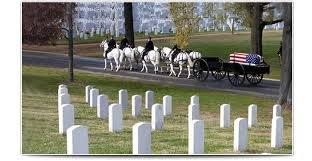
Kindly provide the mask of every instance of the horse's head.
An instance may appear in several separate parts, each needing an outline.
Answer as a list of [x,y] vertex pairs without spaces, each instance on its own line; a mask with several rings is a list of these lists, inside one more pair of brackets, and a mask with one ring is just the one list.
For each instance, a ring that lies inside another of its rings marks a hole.
[[100,47],[103,47],[104,49],[104,51],[106,51],[108,47],[108,44],[106,39],[102,41],[100,45]]

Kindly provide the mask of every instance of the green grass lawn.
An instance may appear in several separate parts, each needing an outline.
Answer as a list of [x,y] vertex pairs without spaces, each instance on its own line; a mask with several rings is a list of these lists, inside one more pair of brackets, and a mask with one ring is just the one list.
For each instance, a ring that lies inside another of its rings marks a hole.
[[[211,90],[184,88],[168,85],[162,85],[151,83],[146,83],[106,76],[102,74],[96,74],[80,72],[75,72],[76,83],[67,83],[67,71],[60,69],[46,68],[27,66],[23,66],[22,71],[22,154],[66,154],[66,136],[58,134],[57,95],[57,89],[59,84],[67,84],[72,102],[75,108],[75,124],[79,124],[87,126],[89,131],[89,152],[92,154],[132,154],[132,126],[141,121],[150,121],[151,117],[151,111],[143,108],[141,116],[134,118],[131,115],[131,96],[138,93],[144,97],[145,91],[150,89],[155,92],[155,101],[161,104],[163,95],[171,95],[173,98],[173,116],[165,118],[165,124],[163,130],[152,132],[152,152],[155,154],[187,154],[188,149],[187,108],[192,95],[200,95],[200,114],[205,123],[205,153],[210,154],[214,154],[233,153],[233,123],[235,118],[242,117],[247,118],[247,108],[249,104],[258,104],[258,126],[254,128],[249,129],[248,133],[249,141],[247,153],[277,153],[288,154],[292,153],[292,120],[290,111],[283,111],[284,123],[284,147],[275,149],[270,147],[270,139],[272,108],[274,100],[223,92],[219,92]],[[129,106],[123,113],[123,120],[124,128],[122,133],[110,133],[108,130],[108,120],[101,120],[96,117],[96,108],[91,108],[85,102],[84,95],[86,85],[95,85],[100,91],[100,93],[108,95],[110,104],[118,101],[118,90],[127,88],[129,97]],[[231,105],[231,128],[225,129],[219,129],[219,108],[222,103],[227,103]]]

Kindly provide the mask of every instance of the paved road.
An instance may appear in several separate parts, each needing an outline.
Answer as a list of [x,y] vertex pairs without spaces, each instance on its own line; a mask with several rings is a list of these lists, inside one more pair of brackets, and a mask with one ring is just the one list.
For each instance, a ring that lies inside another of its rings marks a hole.
[[[246,95],[250,95],[269,98],[277,98],[278,94],[279,85],[279,81],[273,80],[263,80],[259,85],[255,86],[250,86],[247,80],[242,87],[235,87],[230,84],[226,77],[222,80],[218,81],[214,80],[210,74],[206,81],[200,82],[194,79],[186,79],[187,75],[187,71],[184,71],[184,75],[182,75],[182,78],[173,77],[169,77],[167,73],[161,73],[156,75],[152,74],[153,72],[152,68],[148,69],[150,73],[142,73],[137,70],[141,69],[141,65],[138,67],[134,66],[135,70],[133,71],[126,70],[122,70],[118,72],[107,70],[103,71],[104,63],[102,59],[79,56],[74,56],[74,68],[80,70],[99,73],[103,73],[105,75],[111,75],[124,78],[127,78],[140,81],[155,82],[163,84],[171,84],[191,88],[209,89],[216,90],[224,91]],[[68,58],[66,55],[62,54],[44,52],[30,51],[23,50],[22,55],[22,65],[30,65],[47,67],[64,68],[68,68]]]

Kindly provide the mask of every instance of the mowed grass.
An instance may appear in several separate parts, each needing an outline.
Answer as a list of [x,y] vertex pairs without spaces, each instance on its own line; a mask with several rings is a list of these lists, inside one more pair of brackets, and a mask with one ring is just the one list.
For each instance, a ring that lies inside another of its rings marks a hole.
[[[89,152],[92,154],[132,154],[132,126],[141,121],[151,122],[151,110],[142,108],[142,115],[136,118],[131,116],[131,96],[138,93],[144,97],[145,90],[153,90],[155,93],[155,102],[162,103],[162,97],[170,94],[173,98],[173,116],[165,118],[164,129],[152,132],[152,148],[153,154],[188,154],[188,142],[187,109],[191,95],[198,95],[200,98],[200,117],[205,121],[205,154],[233,154],[233,123],[236,118],[241,117],[247,118],[247,107],[251,104],[258,104],[258,126],[248,130],[248,150],[244,153],[251,153],[255,154],[264,153],[275,153],[288,154],[292,153],[292,120],[290,111],[283,111],[284,123],[284,147],[275,149],[270,147],[270,139],[272,108],[274,100],[248,96],[244,96],[235,94],[201,89],[183,88],[170,85],[163,85],[152,83],[146,83],[98,74],[79,72],[75,72],[75,83],[70,83],[66,82],[68,74],[66,70],[58,69],[27,66],[23,66],[22,71],[22,154],[66,154],[66,136],[58,134],[57,95],[57,89],[59,84],[67,84],[72,102],[75,108],[75,124],[86,125],[89,131]],[[129,97],[128,108],[123,111],[123,123],[124,127],[123,132],[117,133],[110,133],[108,130],[108,120],[101,120],[96,117],[96,108],[91,108],[85,102],[84,94],[86,85],[95,85],[100,91],[100,93],[108,95],[110,103],[118,102],[118,90],[127,88]],[[227,103],[231,105],[231,128],[223,129],[219,128],[219,108],[222,103]]]

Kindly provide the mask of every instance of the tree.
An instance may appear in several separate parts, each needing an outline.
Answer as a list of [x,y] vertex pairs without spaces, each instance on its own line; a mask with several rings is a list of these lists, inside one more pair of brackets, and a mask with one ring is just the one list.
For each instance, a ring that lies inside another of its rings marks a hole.
[[[73,3],[44,3],[24,2],[22,5],[22,43],[43,45],[44,44],[48,44],[54,41],[59,38],[64,37],[68,39],[68,45],[69,52],[68,50],[69,62],[69,81],[74,81],[73,72],[73,15],[76,5]],[[67,31],[65,35],[63,31]]]
[[128,39],[129,40],[131,45],[133,46],[131,47],[135,47],[134,37],[133,20],[133,16],[132,3],[130,2],[124,2],[124,9],[125,25],[125,34]]
[[183,49],[184,49],[188,47],[191,34],[193,30],[198,28],[198,23],[200,18],[195,14],[195,3],[181,2],[183,3],[177,3],[171,2],[173,3],[169,3],[171,16],[173,21],[175,25],[176,31],[175,40],[179,47]]
[[283,17],[284,23],[283,34],[282,55],[281,75],[280,84],[279,96],[278,103],[282,105],[284,106],[282,107],[290,108],[292,103],[292,3],[288,2],[289,3],[283,3],[284,12]]
[[[270,25],[281,22],[284,20],[280,19],[273,20],[273,16],[272,11],[276,7],[269,5],[272,3],[257,3],[251,2],[249,3],[235,3],[235,13],[239,16],[243,18],[243,21],[244,25],[250,27],[251,31],[251,49],[253,53],[256,53],[260,55],[263,55],[262,50],[262,38],[263,30],[266,25]],[[264,16],[264,12],[269,14],[266,16]]]
[[22,5],[22,43],[33,44],[37,44],[41,45],[50,43],[51,41],[56,39],[62,36],[62,32],[61,29],[64,22],[65,18],[66,7],[64,3],[39,3],[27,2],[23,2]]
[[74,81],[73,62],[73,17],[74,3],[67,3],[66,6],[67,10],[66,8],[67,13],[66,13],[68,28],[66,31],[68,32],[68,48],[69,66],[69,78],[70,82],[72,82]]

